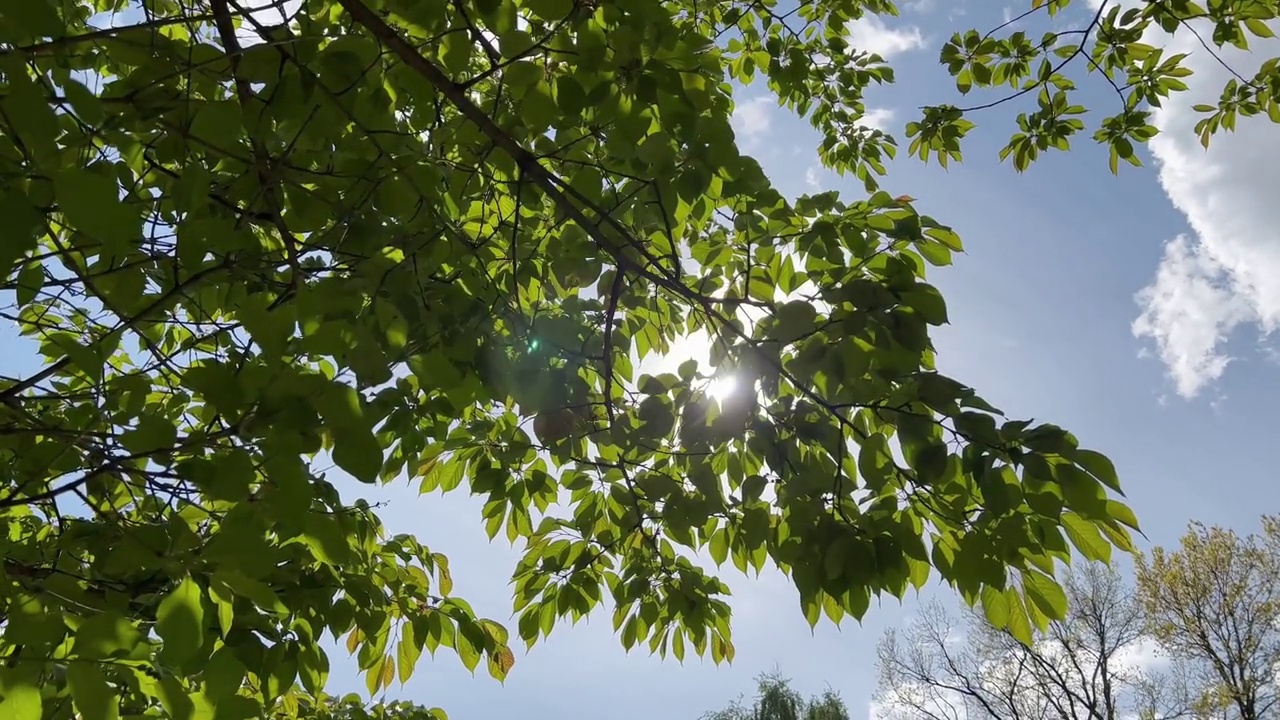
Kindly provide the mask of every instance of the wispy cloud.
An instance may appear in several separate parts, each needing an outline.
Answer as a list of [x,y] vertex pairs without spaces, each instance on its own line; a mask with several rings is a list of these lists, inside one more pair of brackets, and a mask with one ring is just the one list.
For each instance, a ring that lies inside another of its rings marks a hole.
[[905,0],[898,5],[907,13],[918,13],[922,14],[930,12],[937,8],[937,0]]
[[747,99],[737,103],[731,116],[730,122],[738,138],[745,143],[749,144],[759,140],[769,129],[772,123],[772,116],[777,108],[777,102],[772,96],[761,96]]

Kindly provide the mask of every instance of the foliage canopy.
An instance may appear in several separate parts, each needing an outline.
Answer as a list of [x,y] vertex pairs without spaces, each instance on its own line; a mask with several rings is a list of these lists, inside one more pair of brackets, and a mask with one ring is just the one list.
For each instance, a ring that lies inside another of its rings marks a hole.
[[[1054,425],[1008,420],[963,384],[937,373],[928,328],[947,322],[945,302],[924,274],[962,248],[954,232],[876,187],[893,140],[859,124],[864,89],[893,77],[880,58],[848,47],[844,30],[864,14],[895,12],[884,0],[824,0],[778,11],[771,4],[672,0],[307,0],[282,15],[229,0],[26,0],[0,10],[0,200],[6,221],[0,252],[6,318],[39,348],[37,368],[19,360],[0,382],[0,520],[4,522],[0,715],[17,719],[137,716],[228,719],[351,711],[324,701],[326,632],[357,653],[371,694],[411,675],[422,651],[444,648],[502,678],[514,663],[508,631],[454,595],[448,560],[407,536],[389,537],[370,506],[344,501],[325,469],[329,462],[364,484],[410,478],[425,491],[463,489],[485,497],[484,526],[526,548],[515,574],[516,635],[528,644],[607,600],[624,646],[732,659],[726,586],[690,558],[696,549],[742,570],[775,565],[793,577],[807,619],[861,617],[873,599],[941,577],[1025,639],[1067,608],[1053,568],[1072,551],[1102,560],[1137,527],[1109,461]],[[823,133],[822,162],[864,180],[869,196],[844,202],[833,192],[787,201],[733,141],[733,85],[759,79]],[[639,365],[697,332],[711,338],[711,364],[646,376]],[[717,401],[706,387],[715,374],[734,373],[745,392]],[[951,131],[918,130],[914,139],[951,153]]]

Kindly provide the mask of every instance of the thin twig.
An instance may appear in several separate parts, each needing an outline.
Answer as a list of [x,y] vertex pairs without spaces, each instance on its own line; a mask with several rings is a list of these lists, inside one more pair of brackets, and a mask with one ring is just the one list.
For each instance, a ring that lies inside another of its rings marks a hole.
[[[282,205],[274,175],[273,163],[265,145],[257,133],[248,131],[257,173],[269,214],[285,248],[291,270],[290,287],[296,293],[302,280],[302,272],[298,255],[298,242],[283,220]],[[229,62],[239,102],[243,109],[248,113],[255,97],[251,84],[239,74],[239,63],[242,52],[229,7],[229,0],[211,0],[210,5],[221,40]],[[241,14],[247,12],[238,5],[234,5]]]

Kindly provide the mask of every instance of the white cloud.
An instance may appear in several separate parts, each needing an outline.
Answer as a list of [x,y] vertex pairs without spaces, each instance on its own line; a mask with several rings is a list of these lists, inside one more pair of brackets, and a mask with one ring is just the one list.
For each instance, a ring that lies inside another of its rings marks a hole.
[[1161,360],[1165,363],[1178,393],[1184,397],[1192,397],[1223,374],[1230,360],[1221,347],[1232,329],[1250,317],[1249,306],[1229,287],[1230,279],[1226,269],[1209,254],[1201,241],[1180,236],[1167,243],[1154,281],[1138,294],[1137,301],[1144,311],[1133,324],[1134,335],[1151,339]]
[[885,131],[889,129],[889,125],[895,116],[895,111],[889,108],[868,108],[860,119],[860,124],[870,128]]
[[1159,669],[1167,665],[1168,659],[1162,654],[1156,641],[1151,638],[1144,638],[1121,648],[1117,651],[1115,661],[1118,668],[1142,671],[1146,672]]
[[919,28],[914,26],[909,26],[898,28],[888,28],[879,16],[867,16],[851,24],[847,37],[850,47],[855,50],[877,54],[886,59],[901,53],[921,48],[924,44],[924,38]]
[[736,135],[742,140],[748,143],[757,140],[770,129],[772,121],[772,115],[777,106],[777,101],[771,96],[759,96],[737,103],[732,113],[730,121]]
[[805,179],[806,184],[811,188],[816,189],[820,187],[820,178],[817,168],[811,166],[806,170]]
[[[1233,328],[1253,324],[1265,337],[1280,325],[1280,213],[1274,189],[1280,185],[1280,129],[1263,117],[1240,120],[1236,133],[1218,132],[1207,151],[1201,147],[1193,127],[1204,114],[1193,111],[1192,104],[1214,102],[1231,73],[1209,54],[1190,33],[1178,33],[1165,53],[1190,52],[1185,62],[1194,72],[1190,91],[1175,97],[1154,114],[1153,122],[1162,132],[1150,144],[1158,165],[1160,182],[1173,205],[1185,215],[1194,235],[1169,240],[1153,281],[1136,296],[1142,312],[1133,325],[1134,335],[1152,342],[1180,396],[1192,398],[1222,375],[1231,359],[1225,344]],[[1233,50],[1217,51],[1222,60],[1248,78],[1262,60],[1280,54],[1280,41],[1253,40],[1253,55]]]

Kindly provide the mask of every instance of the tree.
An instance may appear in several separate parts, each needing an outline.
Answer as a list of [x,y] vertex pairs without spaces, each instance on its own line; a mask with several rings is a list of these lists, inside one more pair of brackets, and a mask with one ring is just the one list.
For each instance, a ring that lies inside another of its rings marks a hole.
[[749,705],[740,700],[721,710],[705,714],[702,720],[849,720],[848,710],[839,695],[829,690],[807,700],[798,692],[791,687],[790,681],[775,673],[762,675],[757,680],[757,693]]
[[1001,617],[969,611],[962,625],[936,602],[929,605],[906,631],[888,630],[878,648],[880,684],[876,700],[885,717],[984,720],[1037,720],[1050,717],[1068,720],[1115,720],[1122,717],[1163,718],[1191,717],[1194,701],[1188,694],[1183,669],[1175,666],[1170,673],[1157,674],[1134,663],[1133,654],[1142,650],[1146,634],[1141,606],[1133,590],[1115,570],[1096,563],[1072,569],[1064,578],[1069,610],[1064,619],[1052,621],[1029,647],[1000,627]]
[[[696,549],[743,569],[774,564],[792,575],[808,620],[863,615],[874,596],[922,585],[933,574],[1002,614],[1021,637],[1066,611],[1052,568],[1072,552],[1103,559],[1137,527],[1110,462],[1055,425],[1007,419],[969,388],[936,372],[929,328],[946,322],[946,303],[924,275],[962,249],[954,232],[877,186],[894,141],[861,124],[863,90],[893,78],[881,59],[849,47],[843,30],[867,13],[894,13],[887,0],[826,0],[784,12],[762,2],[539,0],[323,0],[248,6],[239,0],[34,0],[7,4],[0,18],[0,201],[7,224],[0,245],[4,316],[37,348],[39,367],[7,367],[0,383],[0,515],[6,527],[0,715],[18,718],[151,714],[228,718],[305,714],[327,705],[325,635],[344,638],[374,694],[411,675],[422,651],[444,647],[500,678],[513,666],[508,631],[454,596],[448,561],[410,536],[388,537],[372,507],[343,500],[327,471],[331,464],[365,484],[407,478],[427,491],[463,489],[485,497],[484,526],[526,548],[514,578],[518,637],[530,645],[563,619],[577,620],[609,599],[624,646],[732,659],[725,585],[687,558]],[[757,78],[822,132],[824,165],[864,180],[869,196],[844,202],[831,192],[788,201],[737,147],[731,129],[732,85]],[[709,361],[646,374],[642,364],[692,336],[709,338]],[[744,391],[721,403],[707,392],[709,379],[734,373]],[[915,141],[951,152],[952,129],[910,131]]]
[[1230,530],[1193,523],[1175,551],[1156,547],[1148,558],[1138,559],[1138,588],[1150,630],[1169,654],[1196,664],[1200,691],[1207,706],[1225,711],[1229,717],[1251,720],[1276,717],[1280,710],[1280,689],[1277,685],[1277,674],[1280,670],[1280,516],[1263,517],[1263,534],[1241,537]]

